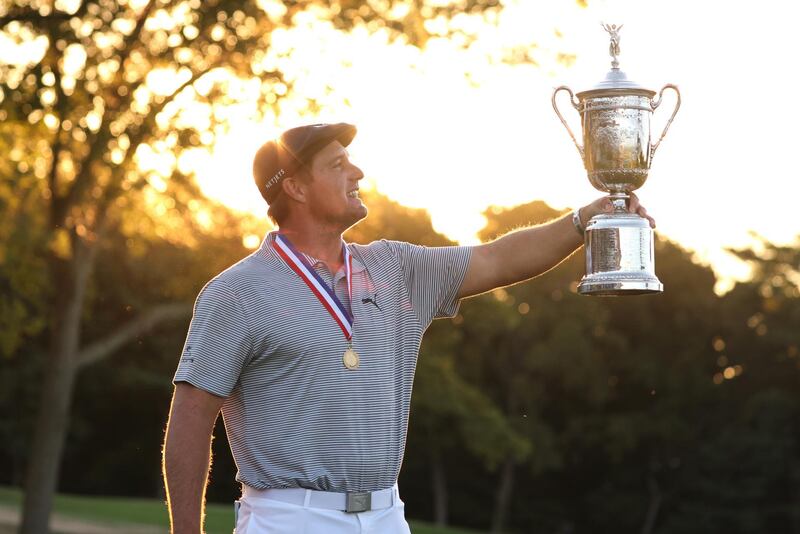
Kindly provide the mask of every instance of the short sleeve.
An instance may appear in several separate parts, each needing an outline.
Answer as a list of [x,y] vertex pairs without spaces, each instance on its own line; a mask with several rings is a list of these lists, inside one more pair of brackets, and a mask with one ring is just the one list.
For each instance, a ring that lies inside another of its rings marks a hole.
[[427,326],[435,318],[451,317],[457,314],[459,304],[458,293],[465,276],[471,254],[471,247],[463,246],[429,247],[400,242],[386,242],[398,257],[406,284],[411,298],[411,303],[423,325]]
[[218,396],[227,397],[232,391],[239,379],[240,374],[252,351],[252,342],[241,301],[225,282],[219,279],[214,279],[205,286],[198,296],[184,347],[173,382],[185,382]]

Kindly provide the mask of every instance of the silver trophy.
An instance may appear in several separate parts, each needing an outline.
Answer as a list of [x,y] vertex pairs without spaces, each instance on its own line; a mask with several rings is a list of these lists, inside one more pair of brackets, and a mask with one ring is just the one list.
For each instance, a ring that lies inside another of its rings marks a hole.
[[[663,285],[657,278],[654,268],[654,237],[648,221],[640,216],[626,212],[629,193],[641,187],[646,181],[653,157],[680,107],[680,94],[676,85],[666,84],[654,99],[656,92],[642,87],[628,79],[619,68],[619,26],[606,24],[602,26],[610,35],[611,41],[609,51],[612,58],[611,69],[605,79],[591,89],[574,94],[568,86],[557,87],[551,96],[554,110],[566,128],[582,158],[591,184],[598,190],[608,193],[615,209],[612,213],[594,216],[586,225],[585,239],[586,273],[577,288],[580,294],[603,296],[635,295],[663,292]],[[661,103],[663,92],[668,89],[674,90],[677,96],[676,106],[657,142],[651,143],[650,126],[651,116]],[[561,90],[569,93],[571,103],[580,115],[583,133],[583,147],[579,144],[557,106],[556,97]]]

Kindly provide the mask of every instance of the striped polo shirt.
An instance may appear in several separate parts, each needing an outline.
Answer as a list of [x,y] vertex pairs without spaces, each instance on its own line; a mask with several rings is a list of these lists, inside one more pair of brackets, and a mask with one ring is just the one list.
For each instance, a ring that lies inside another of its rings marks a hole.
[[[352,282],[353,347],[360,356],[360,368],[349,371],[341,360],[348,343],[341,329],[304,282],[271,247],[276,234],[269,233],[258,250],[212,279],[200,292],[174,382],[185,382],[225,399],[222,412],[239,482],[257,489],[298,487],[327,491],[373,491],[391,487],[397,480],[404,452],[414,372],[423,333],[434,318],[454,316],[458,308],[457,293],[464,278],[471,253],[470,247],[424,247],[396,241],[378,241],[367,245],[347,244],[353,257]],[[344,269],[331,275],[324,263],[305,257],[345,306],[350,306]]]

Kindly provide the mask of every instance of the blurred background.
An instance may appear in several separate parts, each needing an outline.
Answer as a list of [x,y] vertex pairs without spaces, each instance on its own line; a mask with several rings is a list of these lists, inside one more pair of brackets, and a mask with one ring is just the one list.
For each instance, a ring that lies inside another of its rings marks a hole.
[[[167,524],[159,453],[175,369],[197,292],[213,275],[252,251],[271,227],[249,170],[257,146],[287,128],[307,122],[351,121],[360,127],[350,156],[366,173],[363,196],[371,215],[345,236],[356,243],[385,237],[429,245],[479,243],[523,225],[544,222],[597,197],[567,134],[551,109],[550,94],[558,84],[585,90],[603,78],[611,65],[603,22],[622,24],[620,65],[629,77],[654,90],[675,82],[684,99],[639,196],[657,220],[656,269],[666,291],[659,296],[613,299],[579,297],[575,289],[583,273],[582,252],[534,281],[464,301],[458,317],[433,323],[421,349],[400,486],[415,533],[497,532],[538,533],[800,533],[800,233],[796,216],[800,179],[794,160],[800,111],[792,103],[798,7],[775,0],[761,2],[444,0],[296,0],[20,0],[0,2],[0,396],[0,532],[47,533],[50,517],[57,532],[164,532]],[[231,532],[235,470],[219,420],[209,494],[208,532]],[[660,135],[675,99],[669,92],[654,118],[653,135]],[[563,101],[562,111],[577,132],[577,114]]]

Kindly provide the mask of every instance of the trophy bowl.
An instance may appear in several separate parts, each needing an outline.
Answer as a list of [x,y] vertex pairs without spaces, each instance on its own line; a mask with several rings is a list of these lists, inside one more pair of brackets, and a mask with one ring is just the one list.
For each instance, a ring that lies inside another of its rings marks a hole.
[[[614,207],[613,213],[595,216],[586,224],[585,243],[587,272],[578,287],[580,294],[602,296],[634,295],[662,292],[663,286],[656,276],[654,266],[653,233],[647,220],[626,211],[630,192],[639,188],[646,182],[654,154],[667,132],[680,106],[680,93],[676,85],[666,84],[654,99],[656,92],[630,81],[619,68],[619,31],[622,26],[603,25],[611,37],[610,53],[613,59],[611,70],[602,81],[591,89],[574,94],[568,86],[561,86],[555,89],[552,96],[553,108],[572,139],[582,158],[590,183],[598,190],[608,193]],[[650,127],[653,113],[661,104],[664,90],[673,89],[677,96],[676,106],[656,144],[651,142]],[[561,91],[568,92],[572,105],[580,115],[583,143],[579,144],[566,121],[559,111],[556,98]]]

